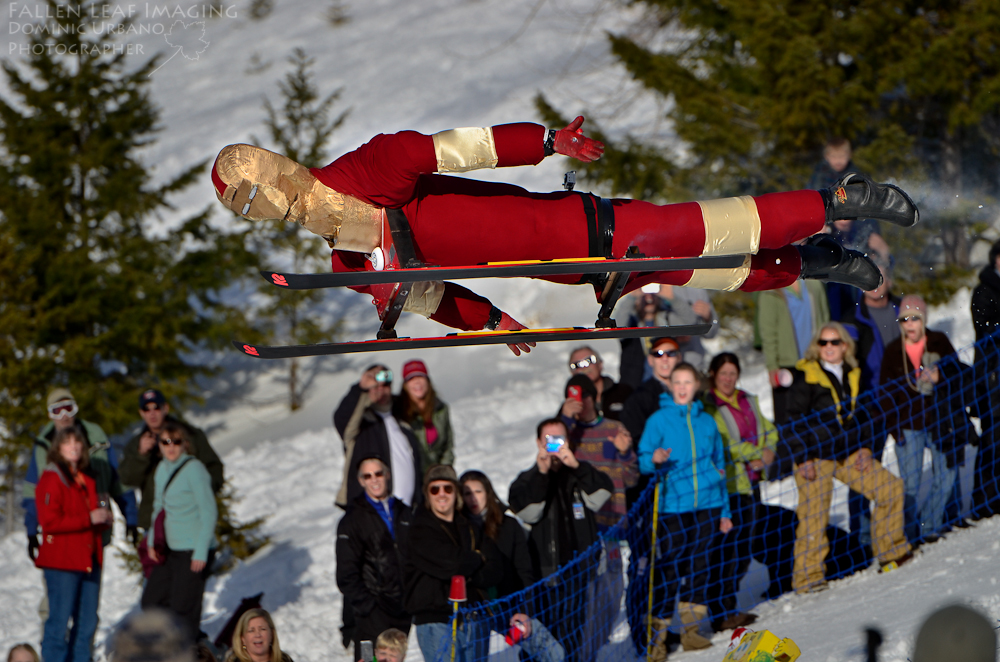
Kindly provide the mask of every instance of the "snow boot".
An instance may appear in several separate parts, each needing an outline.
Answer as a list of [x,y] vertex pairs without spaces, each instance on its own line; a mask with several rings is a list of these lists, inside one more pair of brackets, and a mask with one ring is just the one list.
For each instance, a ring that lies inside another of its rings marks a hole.
[[830,188],[820,191],[825,204],[828,224],[836,220],[867,218],[882,220],[904,227],[911,227],[919,221],[919,212],[914,202],[902,189],[891,184],[877,184],[867,177],[858,173],[848,173]]
[[669,641],[669,620],[652,617],[652,624],[653,638],[648,644],[648,649],[645,657],[648,662],[664,662],[668,659],[670,642]]
[[685,651],[705,649],[712,646],[711,640],[700,634],[698,624],[685,625],[680,637],[680,641]]
[[875,290],[882,282],[882,276],[880,271],[867,255],[845,248],[827,235],[813,235],[803,245],[797,246],[801,259],[801,277],[836,282],[854,286],[864,291]]

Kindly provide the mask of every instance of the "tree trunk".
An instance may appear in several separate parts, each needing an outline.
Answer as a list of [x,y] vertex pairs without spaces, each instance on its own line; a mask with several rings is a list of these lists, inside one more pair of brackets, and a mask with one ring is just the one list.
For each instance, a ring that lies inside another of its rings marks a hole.
[[967,219],[963,217],[960,209],[964,202],[961,197],[963,190],[963,183],[960,138],[954,131],[949,131],[942,142],[941,149],[941,178],[942,190],[947,199],[942,214],[941,238],[943,243],[946,265],[954,265],[965,269],[969,268],[970,250],[967,227]]
[[5,535],[9,535],[14,532],[15,504],[16,497],[14,488],[15,486],[16,462],[8,461],[5,481],[6,485],[5,510],[4,519],[5,517]]

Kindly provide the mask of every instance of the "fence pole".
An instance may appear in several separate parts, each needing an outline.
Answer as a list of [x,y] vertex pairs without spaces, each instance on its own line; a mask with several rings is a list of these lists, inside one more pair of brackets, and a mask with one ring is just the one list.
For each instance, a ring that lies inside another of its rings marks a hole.
[[456,652],[457,630],[457,624],[458,602],[454,600],[453,605],[452,632],[451,653],[451,662],[455,661]]
[[650,662],[652,642],[652,615],[654,591],[654,562],[656,550],[658,516],[659,496],[661,481],[658,480],[655,486],[652,507],[652,522],[651,545],[649,557],[649,582],[647,616],[647,662]]

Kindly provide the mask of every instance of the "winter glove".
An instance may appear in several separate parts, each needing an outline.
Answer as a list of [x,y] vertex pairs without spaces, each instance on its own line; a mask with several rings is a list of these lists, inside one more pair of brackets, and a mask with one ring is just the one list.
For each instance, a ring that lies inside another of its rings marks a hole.
[[126,540],[130,542],[133,548],[137,548],[139,543],[142,538],[142,534],[137,526],[126,526]]
[[[511,331],[528,328],[515,320],[506,313],[502,313],[501,319],[496,330]],[[520,356],[521,352],[530,353],[531,349],[537,345],[531,341],[530,343],[524,343],[508,344],[508,346],[515,356]]]
[[574,158],[583,162],[591,162],[600,158],[604,152],[604,144],[598,141],[584,136],[581,127],[584,121],[584,116],[579,116],[563,130],[550,130],[548,138],[545,144],[546,154],[556,153]]
[[38,553],[40,545],[38,539],[36,535],[28,534],[28,550],[29,558],[34,562],[37,558]]

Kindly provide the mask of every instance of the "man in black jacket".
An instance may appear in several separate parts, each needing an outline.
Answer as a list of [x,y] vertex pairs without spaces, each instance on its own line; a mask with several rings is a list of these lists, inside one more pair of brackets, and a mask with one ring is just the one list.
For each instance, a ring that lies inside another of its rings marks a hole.
[[361,458],[379,457],[388,465],[392,478],[389,487],[391,494],[408,506],[414,506],[420,499],[422,479],[418,441],[409,426],[392,415],[392,371],[382,365],[372,365],[364,371],[359,382],[353,385],[334,413],[333,422],[344,443],[345,459],[343,481],[335,503],[346,510],[363,491],[356,479]]
[[[613,495],[614,485],[611,479],[588,463],[577,460],[571,447],[566,427],[560,419],[546,419],[538,425],[536,442],[538,450],[535,465],[518,476],[509,488],[510,509],[523,521],[531,525],[528,544],[536,574],[543,578],[553,575],[559,568],[590,547],[599,538],[595,514]],[[540,619],[549,624],[553,634],[563,644],[569,660],[586,659],[585,650],[598,647],[595,642],[583,641],[585,630],[593,632],[602,630],[586,617],[594,606],[585,604],[587,581],[559,582],[550,587],[548,605]],[[586,557],[574,574],[587,576]]]
[[336,548],[337,563],[336,578],[344,600],[351,603],[356,621],[353,633],[354,659],[361,660],[360,642],[366,640],[374,641],[380,633],[391,627],[409,633],[411,617],[403,608],[403,551],[411,521],[411,509],[389,493],[391,474],[387,465],[378,457],[367,457],[359,461],[357,480],[364,492],[353,501],[351,508],[338,525]]
[[154,476],[161,457],[157,441],[167,422],[173,422],[183,425],[188,431],[191,441],[192,455],[204,464],[210,475],[212,490],[217,493],[224,484],[224,465],[202,430],[186,423],[170,413],[170,407],[162,393],[156,389],[147,389],[139,397],[139,414],[142,420],[142,424],[126,445],[119,468],[122,485],[139,488],[141,495],[138,511],[138,526],[147,531],[151,525],[154,497]]
[[972,293],[971,309],[978,347],[976,354],[975,370],[979,381],[977,407],[982,422],[982,431],[973,494],[973,519],[979,519],[1000,513],[1000,467],[997,458],[1000,444],[1000,382],[1000,339],[983,340],[1000,331],[1000,240],[991,247],[988,263],[979,274],[979,283]]

